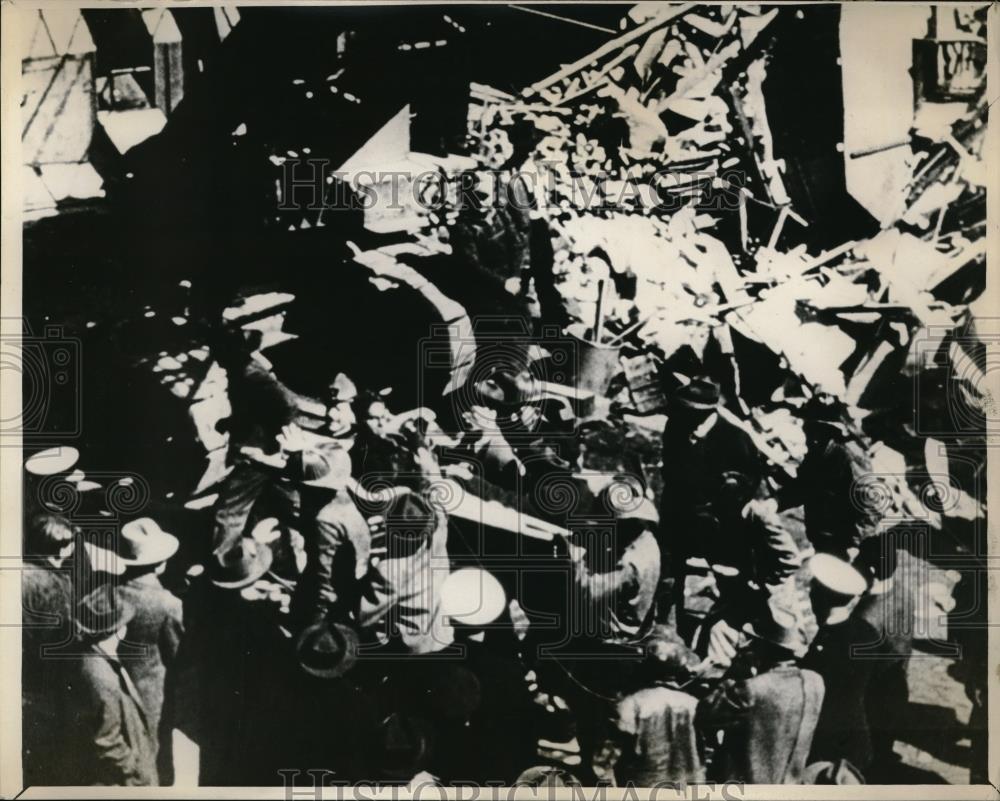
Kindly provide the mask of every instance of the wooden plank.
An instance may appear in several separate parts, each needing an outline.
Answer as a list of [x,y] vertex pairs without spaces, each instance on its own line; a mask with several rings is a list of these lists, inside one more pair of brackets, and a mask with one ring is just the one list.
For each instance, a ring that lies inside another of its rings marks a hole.
[[530,96],[573,75],[592,64],[665,25],[696,7],[695,3],[685,3],[664,11],[651,20],[606,43],[590,54],[566,66],[546,78],[524,89],[524,96]]

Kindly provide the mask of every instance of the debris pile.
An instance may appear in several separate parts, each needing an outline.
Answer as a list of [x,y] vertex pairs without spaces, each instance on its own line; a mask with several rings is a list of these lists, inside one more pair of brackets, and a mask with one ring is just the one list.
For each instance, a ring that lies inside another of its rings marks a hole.
[[[469,123],[483,169],[518,174],[534,189],[534,215],[546,220],[553,243],[552,275],[574,333],[589,343],[618,349],[628,386],[617,399],[642,411],[663,407],[656,385],[664,364],[682,381],[712,369],[713,353],[721,352],[728,409],[771,446],[767,454],[792,474],[801,452],[795,410],[816,393],[836,397],[848,413],[845,424],[868,444],[863,424],[899,402],[900,372],[911,381],[921,359],[957,373],[962,401],[977,415],[984,410],[982,371],[966,347],[985,280],[985,201],[982,153],[986,103],[981,91],[968,99],[965,113],[933,140],[913,130],[913,176],[896,220],[869,237],[819,251],[810,244],[809,227],[836,227],[838,220],[808,219],[797,211],[783,180],[784,164],[774,154],[765,85],[776,17],[796,10],[747,5],[665,7],[651,3],[634,6],[622,22],[624,32],[597,50],[526,88],[518,98],[483,86],[474,91]],[[763,351],[771,354],[778,366],[764,387],[756,372]]]

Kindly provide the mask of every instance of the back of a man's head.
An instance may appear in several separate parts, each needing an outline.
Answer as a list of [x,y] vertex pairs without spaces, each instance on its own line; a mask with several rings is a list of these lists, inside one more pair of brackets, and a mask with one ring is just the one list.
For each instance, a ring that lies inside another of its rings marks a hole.
[[26,556],[52,557],[60,555],[74,540],[74,526],[68,519],[58,515],[47,513],[34,515],[29,522],[25,544]]

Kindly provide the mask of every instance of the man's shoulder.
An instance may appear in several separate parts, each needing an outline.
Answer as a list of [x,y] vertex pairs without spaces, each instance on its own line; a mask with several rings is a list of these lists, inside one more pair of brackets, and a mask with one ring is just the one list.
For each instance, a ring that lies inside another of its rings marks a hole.
[[26,561],[21,564],[21,577],[22,595],[37,594],[60,593],[69,590],[72,581],[69,569],[57,569],[36,562]]
[[753,695],[777,694],[791,700],[794,696],[790,694],[790,690],[800,687],[806,688],[817,683],[822,684],[822,679],[818,673],[813,670],[795,665],[782,665],[761,673],[747,681],[748,688]]
[[119,692],[119,683],[117,674],[109,659],[89,649],[79,657],[76,671],[82,683],[82,687],[88,696],[92,698],[105,698],[110,695]]
[[181,600],[159,583],[142,583],[131,581],[122,586],[121,591],[135,606],[137,611],[159,618],[173,618],[180,619],[183,615],[183,604]]

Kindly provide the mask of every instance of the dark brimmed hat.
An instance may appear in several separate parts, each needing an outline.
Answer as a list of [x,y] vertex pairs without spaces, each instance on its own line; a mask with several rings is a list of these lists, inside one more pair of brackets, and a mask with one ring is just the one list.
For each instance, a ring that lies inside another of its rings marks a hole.
[[688,383],[678,388],[674,393],[671,399],[671,406],[699,410],[712,410],[718,407],[721,396],[721,392],[719,384],[708,378],[702,377],[693,379]]
[[323,679],[337,678],[351,669],[357,660],[359,641],[357,633],[348,626],[323,620],[304,628],[296,640],[296,655],[301,669],[312,676]]
[[802,417],[805,423],[823,425],[843,433],[847,433],[847,410],[843,403],[833,396],[823,393],[817,393],[810,398],[802,408]]
[[545,788],[572,787],[582,787],[581,781],[571,773],[564,769],[553,765],[540,765],[527,768],[514,781],[513,786]]
[[430,726],[417,718],[399,713],[392,713],[382,722],[378,735],[377,771],[383,778],[407,781],[426,768],[432,752],[433,739]]
[[210,564],[208,572],[210,580],[218,587],[226,589],[241,589],[254,583],[268,571],[273,559],[273,553],[269,547],[250,538],[243,537],[225,553],[217,554]]
[[75,617],[78,628],[81,633],[88,636],[107,636],[119,630],[131,621],[135,613],[134,607],[116,592],[112,584],[104,584],[85,596],[76,606]]
[[793,654],[801,656],[807,651],[808,647],[799,615],[791,609],[778,603],[772,597],[755,621],[744,626],[744,631],[751,636],[782,648]]

